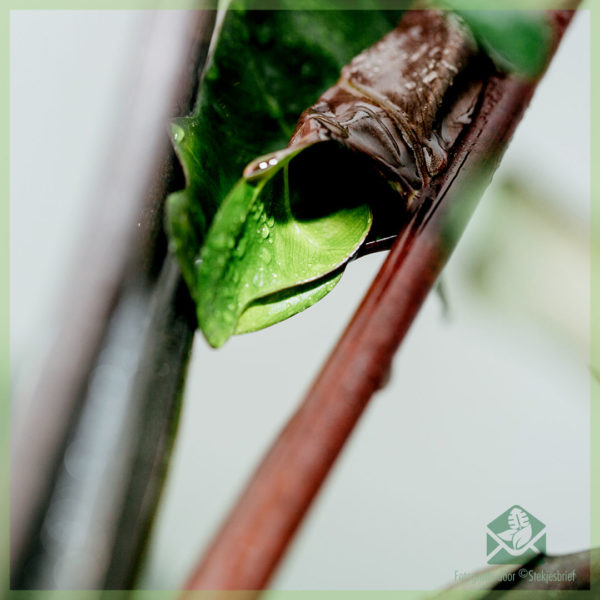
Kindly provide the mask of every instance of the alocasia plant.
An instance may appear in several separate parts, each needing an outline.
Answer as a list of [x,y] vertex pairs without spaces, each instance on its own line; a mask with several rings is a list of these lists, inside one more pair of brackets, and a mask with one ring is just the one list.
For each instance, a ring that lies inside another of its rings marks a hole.
[[[256,330],[285,319],[315,303],[335,286],[343,268],[368,236],[378,206],[387,218],[375,219],[397,230],[417,191],[444,167],[447,154],[473,114],[481,88],[476,69],[481,57],[470,31],[459,18],[440,11],[413,11],[394,29],[401,14],[397,11],[245,11],[243,2],[235,2],[224,17],[205,75],[194,114],[173,123],[173,140],[186,177],[187,187],[168,199],[168,219],[172,245],[196,304],[199,325],[211,345],[219,347],[233,334]],[[387,33],[377,45],[357,55]]]
[[227,11],[206,72],[194,114],[173,122],[173,141],[185,173],[187,187],[168,199],[168,221],[172,246],[179,257],[185,279],[198,306],[198,321],[211,345],[219,346],[233,333],[254,330],[291,316],[324,296],[340,277],[335,270],[352,256],[369,231],[373,219],[366,200],[350,208],[328,200],[321,191],[320,218],[294,219],[287,195],[273,193],[274,188],[287,189],[288,168],[281,164],[273,178],[254,183],[240,178],[245,165],[257,156],[286,146],[300,113],[317,98],[320,92],[335,82],[344,64],[391,29],[399,19],[399,11],[260,11],[244,10],[244,2],[234,2]]
[[511,541],[515,550],[522,548],[532,538],[532,528],[527,515],[525,512],[517,507],[512,509],[508,519],[509,528],[499,534],[499,537],[506,541]]

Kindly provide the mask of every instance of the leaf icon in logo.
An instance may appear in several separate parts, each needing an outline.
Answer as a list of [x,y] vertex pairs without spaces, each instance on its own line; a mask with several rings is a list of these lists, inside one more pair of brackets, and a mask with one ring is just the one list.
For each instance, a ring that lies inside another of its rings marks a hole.
[[528,543],[532,536],[532,528],[527,514],[521,509],[515,506],[508,515],[508,524],[510,528],[498,534],[501,539],[508,542],[512,541],[513,548],[516,550],[523,548]]
[[516,549],[520,549],[528,543],[532,536],[532,528],[530,524],[521,529],[516,532],[513,538],[513,547]]
[[511,529],[515,530],[523,528],[529,525],[529,519],[526,513],[521,509],[515,506],[511,511],[508,517],[508,523]]
[[509,529],[505,531],[498,534],[498,536],[502,539],[506,541],[510,541],[514,538],[513,537],[517,531],[516,529]]
[[519,505],[513,505],[487,525],[487,538],[488,564],[516,564],[530,556],[538,554],[544,554],[546,550],[546,526],[533,515],[525,510]]
[[510,529],[507,530],[498,534],[500,538],[506,541],[512,541],[513,548],[517,550],[524,547],[528,543],[532,536],[532,528],[527,513],[518,507],[514,507],[510,512],[507,519]]

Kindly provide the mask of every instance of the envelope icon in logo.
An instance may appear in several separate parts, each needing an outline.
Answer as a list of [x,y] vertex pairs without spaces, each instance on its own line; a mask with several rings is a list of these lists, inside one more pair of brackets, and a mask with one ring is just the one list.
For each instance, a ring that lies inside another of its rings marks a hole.
[[487,564],[522,564],[539,554],[544,554],[546,550],[546,526],[533,515],[518,505],[514,505],[487,525]]

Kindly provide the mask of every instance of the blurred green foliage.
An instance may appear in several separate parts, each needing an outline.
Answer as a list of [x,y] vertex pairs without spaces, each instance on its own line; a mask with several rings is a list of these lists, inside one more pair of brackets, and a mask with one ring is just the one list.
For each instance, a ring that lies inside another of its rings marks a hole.
[[464,3],[452,0],[445,3],[451,9],[456,6],[455,12],[461,16],[469,26],[481,47],[486,51],[500,70],[518,73],[527,77],[534,77],[540,74],[546,65],[550,53],[552,41],[552,31],[544,11],[492,10],[464,10]]

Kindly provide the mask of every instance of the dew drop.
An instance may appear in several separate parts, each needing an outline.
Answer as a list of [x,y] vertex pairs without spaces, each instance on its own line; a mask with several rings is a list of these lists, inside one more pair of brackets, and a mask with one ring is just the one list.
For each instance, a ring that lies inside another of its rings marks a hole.
[[[272,259],[272,255],[270,251],[265,247],[264,246],[261,250],[260,255],[261,260],[268,264],[270,263]],[[261,271],[265,269],[261,267]]]
[[174,141],[179,142],[180,142],[184,139],[185,135],[183,128],[177,125],[173,125],[172,128],[172,133]]
[[269,228],[266,224],[262,226],[261,232],[261,236],[265,239],[269,236],[270,232],[270,230]]

